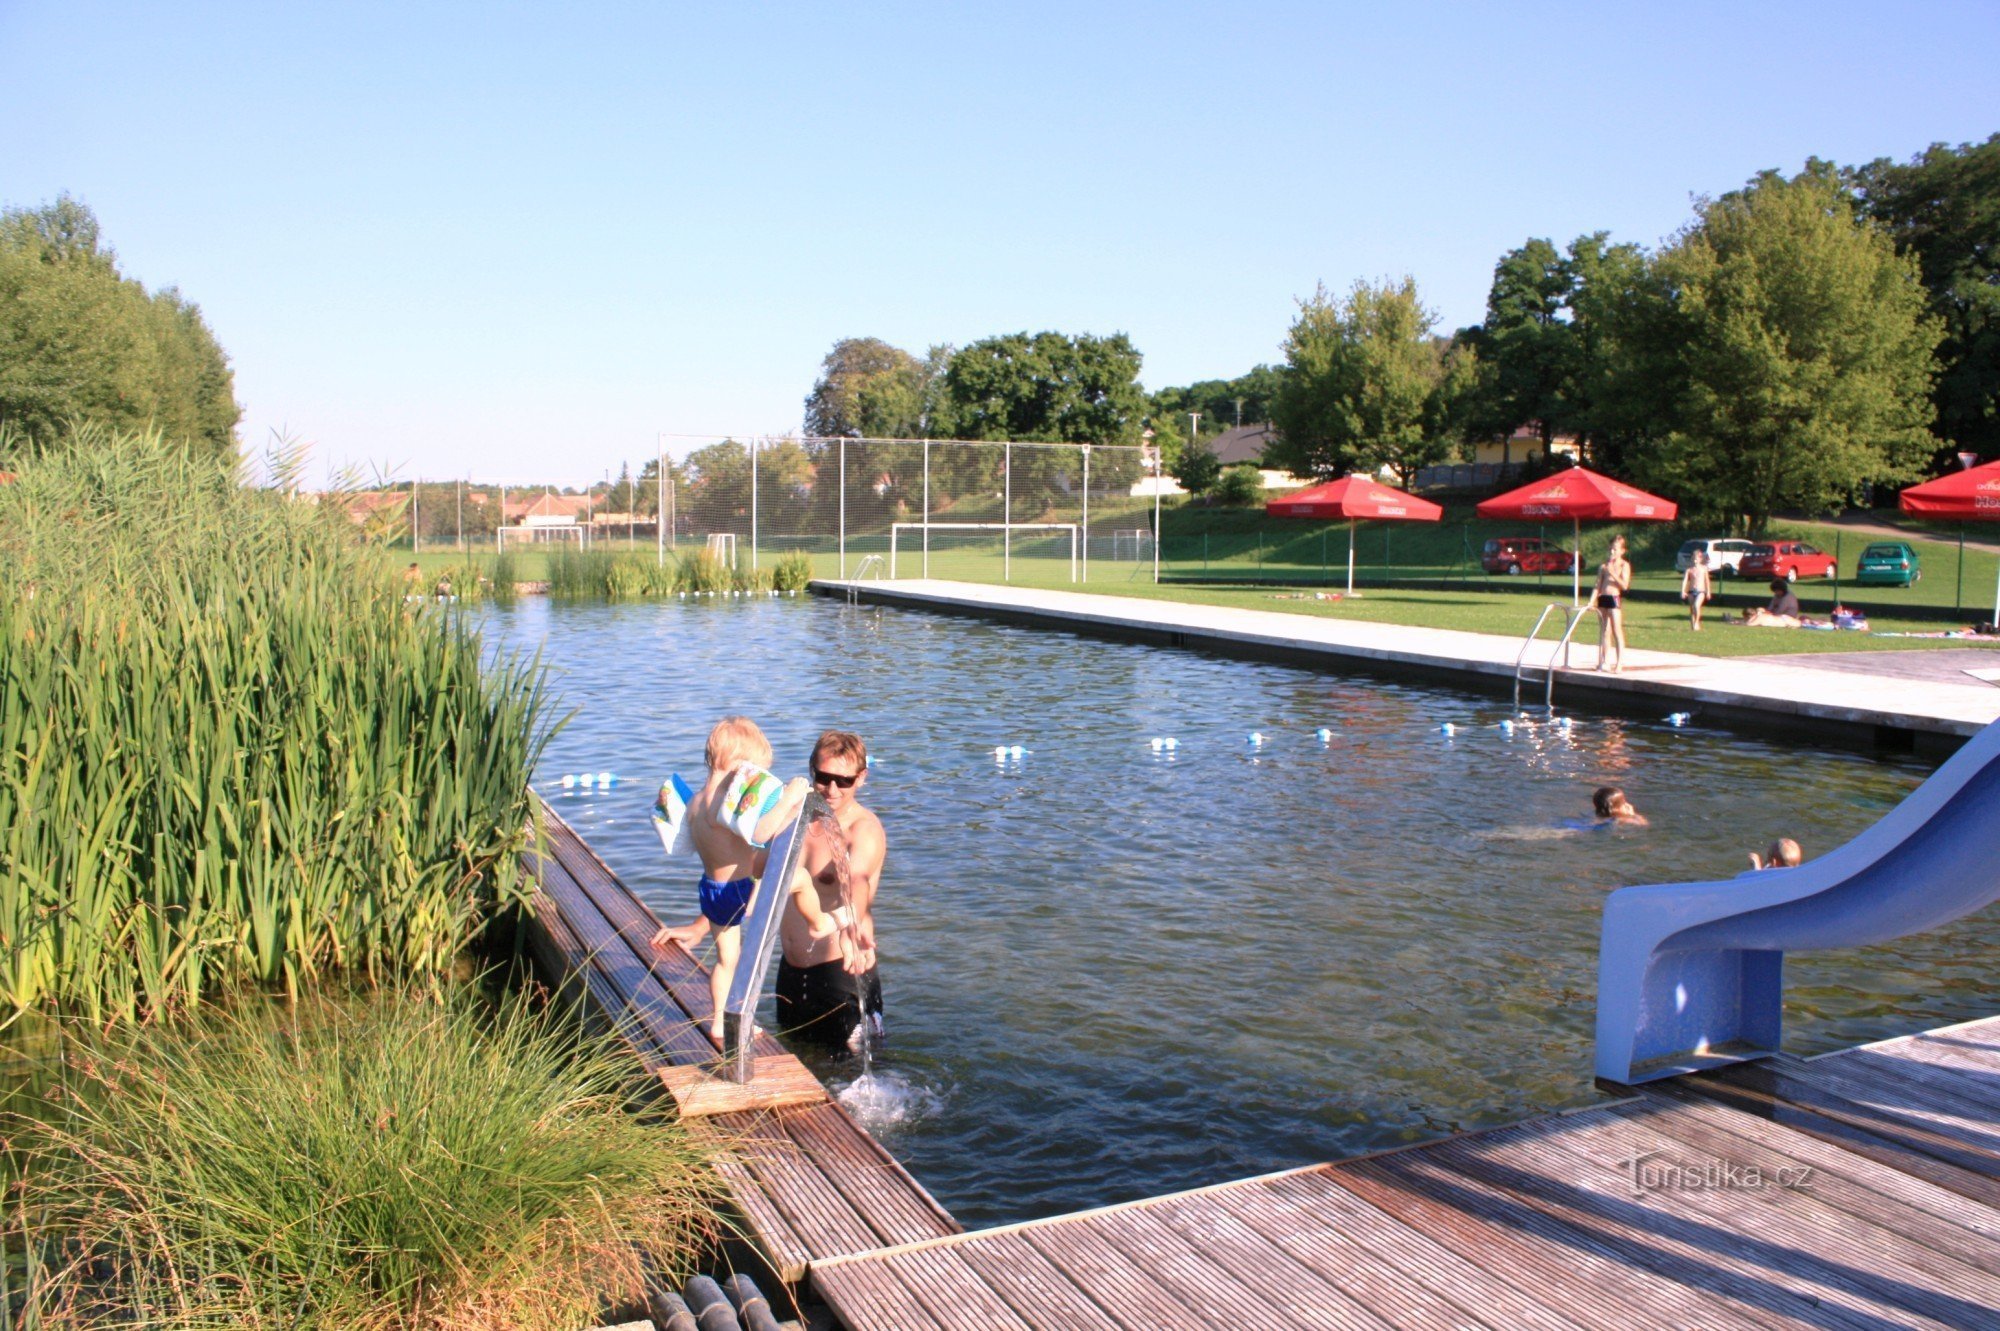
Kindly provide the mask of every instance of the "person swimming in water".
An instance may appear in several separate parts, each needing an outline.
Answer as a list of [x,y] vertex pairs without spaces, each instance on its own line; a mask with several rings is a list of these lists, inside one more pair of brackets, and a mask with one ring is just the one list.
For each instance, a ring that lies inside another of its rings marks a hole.
[[1592,801],[1594,810],[1601,825],[1626,824],[1641,826],[1648,825],[1648,819],[1637,810],[1621,788],[1613,786],[1602,786],[1593,793]]
[[1802,850],[1798,842],[1790,838],[1778,838],[1771,843],[1761,858],[1755,851],[1748,854],[1753,871],[1783,867],[1797,867],[1802,861]]

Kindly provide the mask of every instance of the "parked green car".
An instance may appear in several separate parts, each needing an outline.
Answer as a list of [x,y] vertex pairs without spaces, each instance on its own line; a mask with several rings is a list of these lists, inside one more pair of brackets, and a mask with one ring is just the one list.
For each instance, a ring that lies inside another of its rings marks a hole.
[[1864,585],[1890,585],[1908,587],[1921,578],[1919,556],[1912,546],[1903,542],[1877,542],[1866,547],[1859,558],[1855,582]]

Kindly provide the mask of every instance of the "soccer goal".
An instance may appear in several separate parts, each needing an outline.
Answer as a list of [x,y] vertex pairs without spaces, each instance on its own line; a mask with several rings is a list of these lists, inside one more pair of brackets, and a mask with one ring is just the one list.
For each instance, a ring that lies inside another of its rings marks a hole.
[[728,532],[707,533],[705,548],[707,553],[721,563],[725,568],[734,569],[736,565],[736,534]]
[[[891,524],[889,578],[897,577],[899,547],[909,544],[922,556],[921,576],[930,577],[929,559],[933,549],[947,555],[951,572],[967,573],[971,566],[998,559],[1002,580],[1011,580],[1013,559],[1019,557],[1068,557],[1070,582],[1078,578],[1079,525],[1071,523],[947,523],[899,522]],[[975,572],[966,580],[980,580]]]
[[536,544],[574,540],[580,549],[588,549],[590,530],[581,524],[571,523],[531,523],[519,525],[503,525],[496,528],[496,551],[504,553],[511,537],[516,543]]
[[1150,553],[1153,539],[1151,530],[1143,528],[1117,529],[1112,534],[1114,560],[1139,560],[1147,558]]

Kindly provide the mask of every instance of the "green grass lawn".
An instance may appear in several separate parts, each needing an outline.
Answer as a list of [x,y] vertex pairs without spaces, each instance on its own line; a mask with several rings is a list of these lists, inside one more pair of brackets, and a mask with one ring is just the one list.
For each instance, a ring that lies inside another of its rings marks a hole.
[[[1081,582],[1072,582],[1067,536],[1017,534],[1008,582],[1018,586],[1066,589],[1481,632],[1517,639],[1528,631],[1544,603],[1569,601],[1570,579],[1490,576],[1477,569],[1478,548],[1490,535],[1532,533],[1534,528],[1470,520],[1470,507],[1460,505],[1439,524],[1363,524],[1356,539],[1358,599],[1320,602],[1309,593],[1345,585],[1346,525],[1279,521],[1251,509],[1168,509],[1161,571],[1175,581],[1153,585],[1150,551],[1108,536],[1144,520],[1136,511],[1111,514],[1102,528],[1093,507],[1093,556]],[[1691,633],[1677,599],[1633,600],[1626,613],[1628,644],[1637,648],[1726,656],[1980,645],[1974,640],[1884,637],[1881,632],[1929,633],[1990,620],[2000,555],[1991,545],[1967,543],[1961,584],[1956,531],[1902,536],[1919,550],[1925,577],[1911,589],[1839,585],[1840,600],[1867,612],[1876,634],[1752,629],[1721,623],[1721,616],[1767,600],[1764,585],[1721,579],[1702,634]],[[1637,591],[1663,598],[1678,596],[1672,556],[1690,529],[1643,525],[1586,527],[1582,537],[1586,571],[1600,561],[1612,535],[1624,530],[1633,546]],[[1000,541],[990,533],[933,532],[928,568],[931,578],[998,584],[1007,571]],[[1815,523],[1780,523],[1772,536],[1807,540],[1839,556],[1849,576],[1862,548],[1878,537]],[[758,550],[762,565],[793,549],[806,549],[819,579],[842,576],[837,539],[779,537]],[[479,551],[426,550],[416,558],[425,579],[493,556]],[[853,577],[870,554],[888,555],[888,535],[849,535],[844,571]],[[1796,587],[1805,613],[1823,619],[1834,603],[1834,584],[1815,580]],[[510,550],[519,581],[545,580],[548,549]],[[896,556],[899,578],[922,576],[921,540],[906,532]],[[651,560],[656,546],[613,539],[593,544]],[[1586,622],[1577,638],[1594,642],[1595,624]],[[1570,533],[1551,526],[1548,538],[1566,543]],[[1384,585],[1393,578],[1432,586]]]

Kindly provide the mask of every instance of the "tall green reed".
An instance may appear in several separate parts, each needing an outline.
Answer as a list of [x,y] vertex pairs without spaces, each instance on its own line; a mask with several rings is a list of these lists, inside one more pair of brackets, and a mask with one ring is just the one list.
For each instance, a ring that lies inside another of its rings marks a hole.
[[508,660],[482,666],[481,641],[454,613],[427,600],[406,601],[400,576],[353,539],[337,509],[278,489],[252,490],[224,463],[188,456],[150,436],[120,436],[82,429],[66,451],[17,461],[19,481],[0,490],[0,1022],[50,1003],[100,1023],[149,1019],[241,982],[282,983],[290,992],[327,973],[442,975],[495,913],[520,908],[528,891],[518,874],[529,772],[545,738],[548,701],[538,669]]

